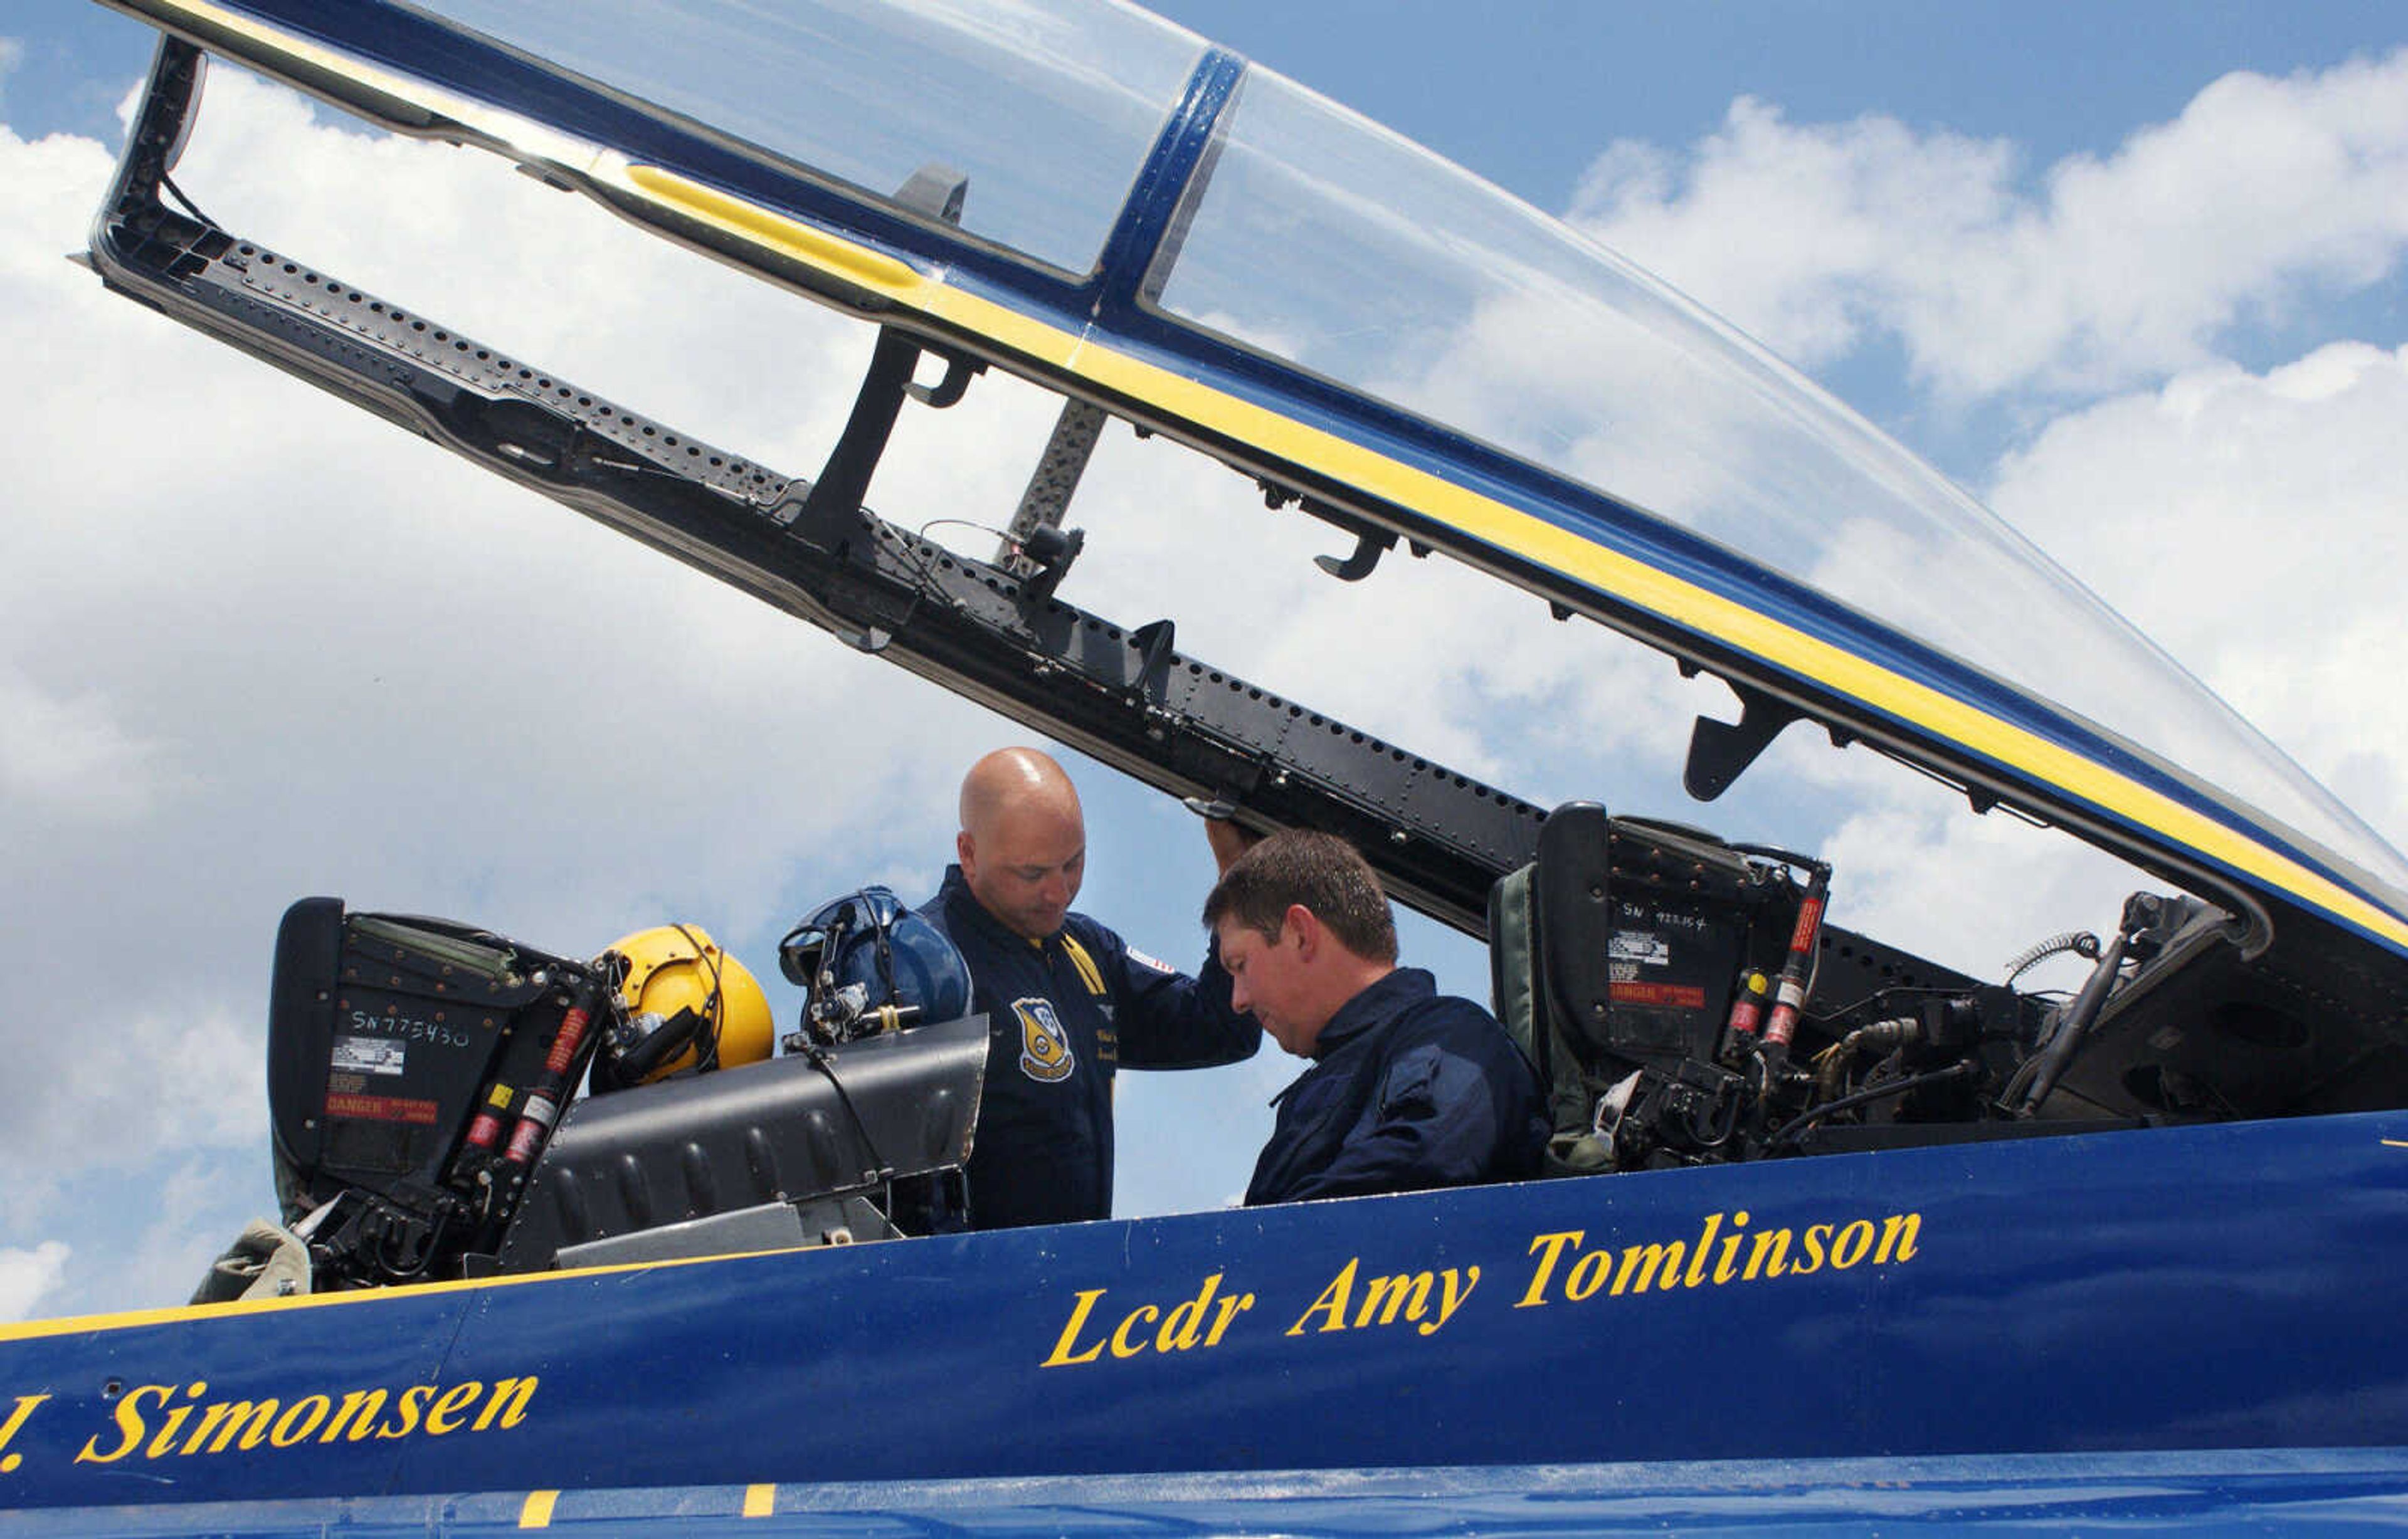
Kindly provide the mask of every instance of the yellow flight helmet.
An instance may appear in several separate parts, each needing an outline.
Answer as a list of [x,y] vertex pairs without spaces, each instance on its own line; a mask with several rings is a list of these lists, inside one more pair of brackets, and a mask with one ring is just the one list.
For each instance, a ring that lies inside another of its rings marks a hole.
[[612,944],[600,961],[618,980],[617,1012],[594,1069],[595,1090],[610,1090],[654,1081],[695,1067],[703,1070],[758,1062],[770,1057],[774,1031],[770,1007],[757,981],[740,962],[719,948],[698,925],[670,924],[636,932]]

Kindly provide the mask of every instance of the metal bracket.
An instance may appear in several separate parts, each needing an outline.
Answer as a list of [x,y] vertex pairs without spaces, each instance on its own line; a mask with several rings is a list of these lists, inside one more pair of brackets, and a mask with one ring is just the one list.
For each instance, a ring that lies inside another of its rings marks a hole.
[[1104,408],[1080,399],[1067,399],[992,563],[1025,578],[1035,575],[1039,565],[1022,552],[1041,530],[1058,529],[1108,418]]
[[[869,484],[907,396],[941,410],[960,401],[971,378],[985,369],[985,362],[934,348],[891,327],[882,327],[849,419],[819,477],[810,482],[807,496],[781,502],[774,515],[817,543],[838,549],[867,528],[863,509]],[[933,163],[913,173],[895,197],[898,205],[944,222],[957,225],[967,192],[967,176]],[[946,361],[946,372],[935,387],[922,387],[913,380],[922,352],[934,351]]]
[[1702,803],[1716,799],[1757,759],[1784,728],[1804,716],[1799,709],[1751,687],[1727,680],[1742,703],[1740,722],[1727,723],[1701,715],[1695,721],[1683,782],[1689,794]]
[[935,409],[945,409],[956,404],[966,393],[969,379],[985,370],[985,361],[957,355],[940,353],[947,364],[946,372],[936,386],[924,386],[914,382],[906,387],[910,397]]
[[1343,581],[1357,582],[1369,575],[1383,553],[1394,547],[1397,537],[1393,532],[1366,527],[1356,531],[1358,543],[1354,551],[1343,560],[1326,554],[1315,556],[1315,564],[1326,573]]
[[[1396,532],[1369,521],[1354,514],[1275,482],[1257,477],[1267,507],[1276,510],[1293,503],[1302,511],[1356,537],[1356,548],[1348,557],[1315,556],[1316,566],[1341,580],[1355,582],[1369,575],[1383,553],[1394,548],[1398,537]],[[1413,541],[1410,547],[1416,558],[1427,554],[1427,548]]]
[[1138,694],[1150,705],[1161,705],[1167,698],[1168,673],[1175,655],[1175,623],[1167,616],[1130,633],[1130,640],[1139,648]]

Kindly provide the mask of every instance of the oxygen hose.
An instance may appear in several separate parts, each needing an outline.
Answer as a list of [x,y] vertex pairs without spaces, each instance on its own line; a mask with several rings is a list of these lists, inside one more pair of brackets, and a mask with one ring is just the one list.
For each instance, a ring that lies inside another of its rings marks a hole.
[[2028,1066],[2030,1076],[2028,1086],[2012,1109],[2018,1117],[2032,1117],[2045,1100],[2100,1014],[2114,984],[2128,944],[2128,932],[2121,930],[2108,942],[2091,974],[2071,1004],[2065,1009],[2040,1056]]
[[1775,1131],[1767,1140],[1764,1152],[1769,1155],[1784,1144],[1795,1141],[1815,1123],[1838,1112],[1922,1088],[1970,1076],[1979,1072],[1979,1065],[1968,1060],[1928,1073],[1890,1081],[1813,1107]]

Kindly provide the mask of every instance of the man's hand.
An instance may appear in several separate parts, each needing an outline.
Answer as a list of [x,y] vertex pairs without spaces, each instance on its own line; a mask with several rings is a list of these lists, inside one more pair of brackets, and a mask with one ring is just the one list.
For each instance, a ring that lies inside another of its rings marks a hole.
[[1209,842],[1219,871],[1223,875],[1237,859],[1260,839],[1261,835],[1242,830],[1232,819],[1237,807],[1229,801],[1188,796],[1182,798],[1182,805],[1204,819]]
[[1220,873],[1226,874],[1231,864],[1261,837],[1248,832],[1226,817],[1207,817],[1205,826],[1209,842]]

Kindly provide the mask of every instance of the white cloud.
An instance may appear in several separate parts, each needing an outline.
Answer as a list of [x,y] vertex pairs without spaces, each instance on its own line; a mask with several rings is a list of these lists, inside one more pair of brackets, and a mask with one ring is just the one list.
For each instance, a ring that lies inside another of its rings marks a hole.
[[[2260,377],[2215,360],[2229,333],[2396,276],[2408,236],[2408,50],[2283,79],[2236,73],[2204,89],[2175,120],[2139,130],[2111,155],[2068,157],[2027,186],[2015,147],[1869,117],[1842,124],[1793,125],[1773,106],[1741,99],[1720,132],[1681,152],[1619,143],[1592,167],[1571,217],[1792,356],[1828,364],[1894,336],[1922,385],[1948,399],[2006,395],[2033,436],[1996,469],[1990,503],[2388,832],[2408,829],[2408,792],[2400,780],[2408,720],[2379,681],[2401,637],[2382,583],[2344,578],[2397,565],[2402,506],[2400,355],[2362,346],[2333,346]],[[1785,744],[1768,764],[1859,803],[1823,848],[1842,870],[1835,917],[1983,974],[2036,933],[2110,921],[2115,886],[2157,884],[1997,818],[1973,821],[1953,802],[1845,757]],[[2157,712],[2128,688],[2131,657],[2075,656],[2058,691],[2187,762],[2229,766],[2240,730],[2190,705]],[[2352,819],[2271,755],[2261,775],[2236,788],[2321,837],[2356,840]],[[1985,943],[1959,909],[1916,900],[1937,873],[1967,891],[2013,895]],[[1846,558],[1858,584],[1882,566],[1859,549]],[[2012,613],[1981,625],[1986,635],[2016,637]],[[2036,392],[2076,403],[2052,421]],[[1970,594],[1975,604],[2021,606],[2019,594]],[[2024,635],[2016,647],[2065,648],[2049,635]]]
[[0,741],[0,805],[44,819],[62,818],[76,821],[131,819],[142,815],[171,789],[170,778],[158,764],[157,746],[130,734],[102,699],[91,695],[63,700],[47,693],[16,670],[0,665],[0,717],[12,724],[10,734]]
[[[202,1281],[213,1262],[253,1218],[274,1219],[272,1189],[263,1174],[251,1168],[260,1162],[255,1154],[247,1160],[214,1152],[185,1155],[161,1163],[152,1202],[141,1211],[145,1217],[122,1246],[120,1275],[92,1285],[108,1288],[122,1308],[183,1303]],[[71,1288],[83,1281],[72,1266],[66,1278]]]
[[1576,192],[1569,221],[1679,286],[1795,362],[1811,364],[1851,351],[1870,326],[1886,321],[1908,280],[2000,221],[2016,166],[2012,147],[1938,131],[1922,136],[1893,120],[1871,116],[1842,125],[1791,125],[1775,107],[1743,96],[1730,107],[1724,128],[1684,155],[1639,141],[1616,141],[1590,166]]
[[2038,828],[2000,812],[1974,818],[1960,795],[1856,758],[1846,773],[1862,782],[1863,801],[1820,848],[1836,872],[1831,921],[1988,981],[2002,981],[2010,956],[2050,935],[2081,929],[2110,934],[2124,895],[2141,887],[2163,891],[2164,885],[2053,830]]
[[[2408,409],[2408,351],[2335,344],[2263,375],[2218,364],[2062,416],[2000,465],[1990,500],[2009,520],[2066,559],[2080,578],[2168,648],[2340,796],[2341,807],[2263,745],[2258,778],[2220,780],[2340,848],[2367,848],[2353,811],[2394,841],[2408,826],[2408,713],[2386,683],[2408,639],[2382,575],[2408,559],[2408,443],[2397,430]],[[1832,920],[1992,980],[2010,953],[2056,932],[2109,927],[2124,892],[2170,886],[2053,831],[2033,830],[2002,814],[1970,818],[1964,799],[1856,752],[1836,756],[1801,727],[1750,773],[1825,791],[1851,808],[1818,849],[1835,867]],[[2188,725],[2214,739],[2229,726],[2194,712]]]
[[2112,155],[2067,157],[2025,191],[2014,147],[1870,116],[1838,124],[1791,124],[1775,107],[1744,96],[1733,104],[1723,130],[1684,153],[1630,141],[1614,145],[1590,168],[1570,218],[1803,363],[1829,363],[1885,333],[1900,339],[1917,375],[1949,396],[1978,396],[2022,388],[2086,391],[2125,387],[2162,371],[2205,364],[2227,328],[2376,281],[2397,271],[2408,235],[2408,50],[2278,79],[2239,71],[2208,85],[2175,120],[2135,132]]
[[63,1242],[46,1241],[30,1249],[0,1248],[0,1322],[32,1318],[61,1279],[70,1254],[70,1247]]
[[2388,672],[2408,650],[2408,630],[2386,577],[2408,562],[2408,350],[2335,344],[2259,376],[2225,364],[2186,373],[2156,390],[2109,399],[2060,419],[2001,464],[1991,499],[2004,515],[2064,555],[2077,576],[2156,638],[2395,841],[2408,830],[2408,706],[2387,684]]
[[[0,1137],[0,1157],[12,1165],[30,1163],[63,1148],[77,1147],[83,1168],[137,1169],[160,1152],[261,1147],[266,1123],[261,1083],[262,1037],[249,1026],[256,1011],[235,1013],[214,1005],[195,1012],[129,1016],[111,1011],[105,1026],[93,1021],[79,1032],[74,1051],[47,1054],[45,1072],[25,1076],[28,1090]],[[109,1129],[107,1139],[87,1140],[79,1130]]]

